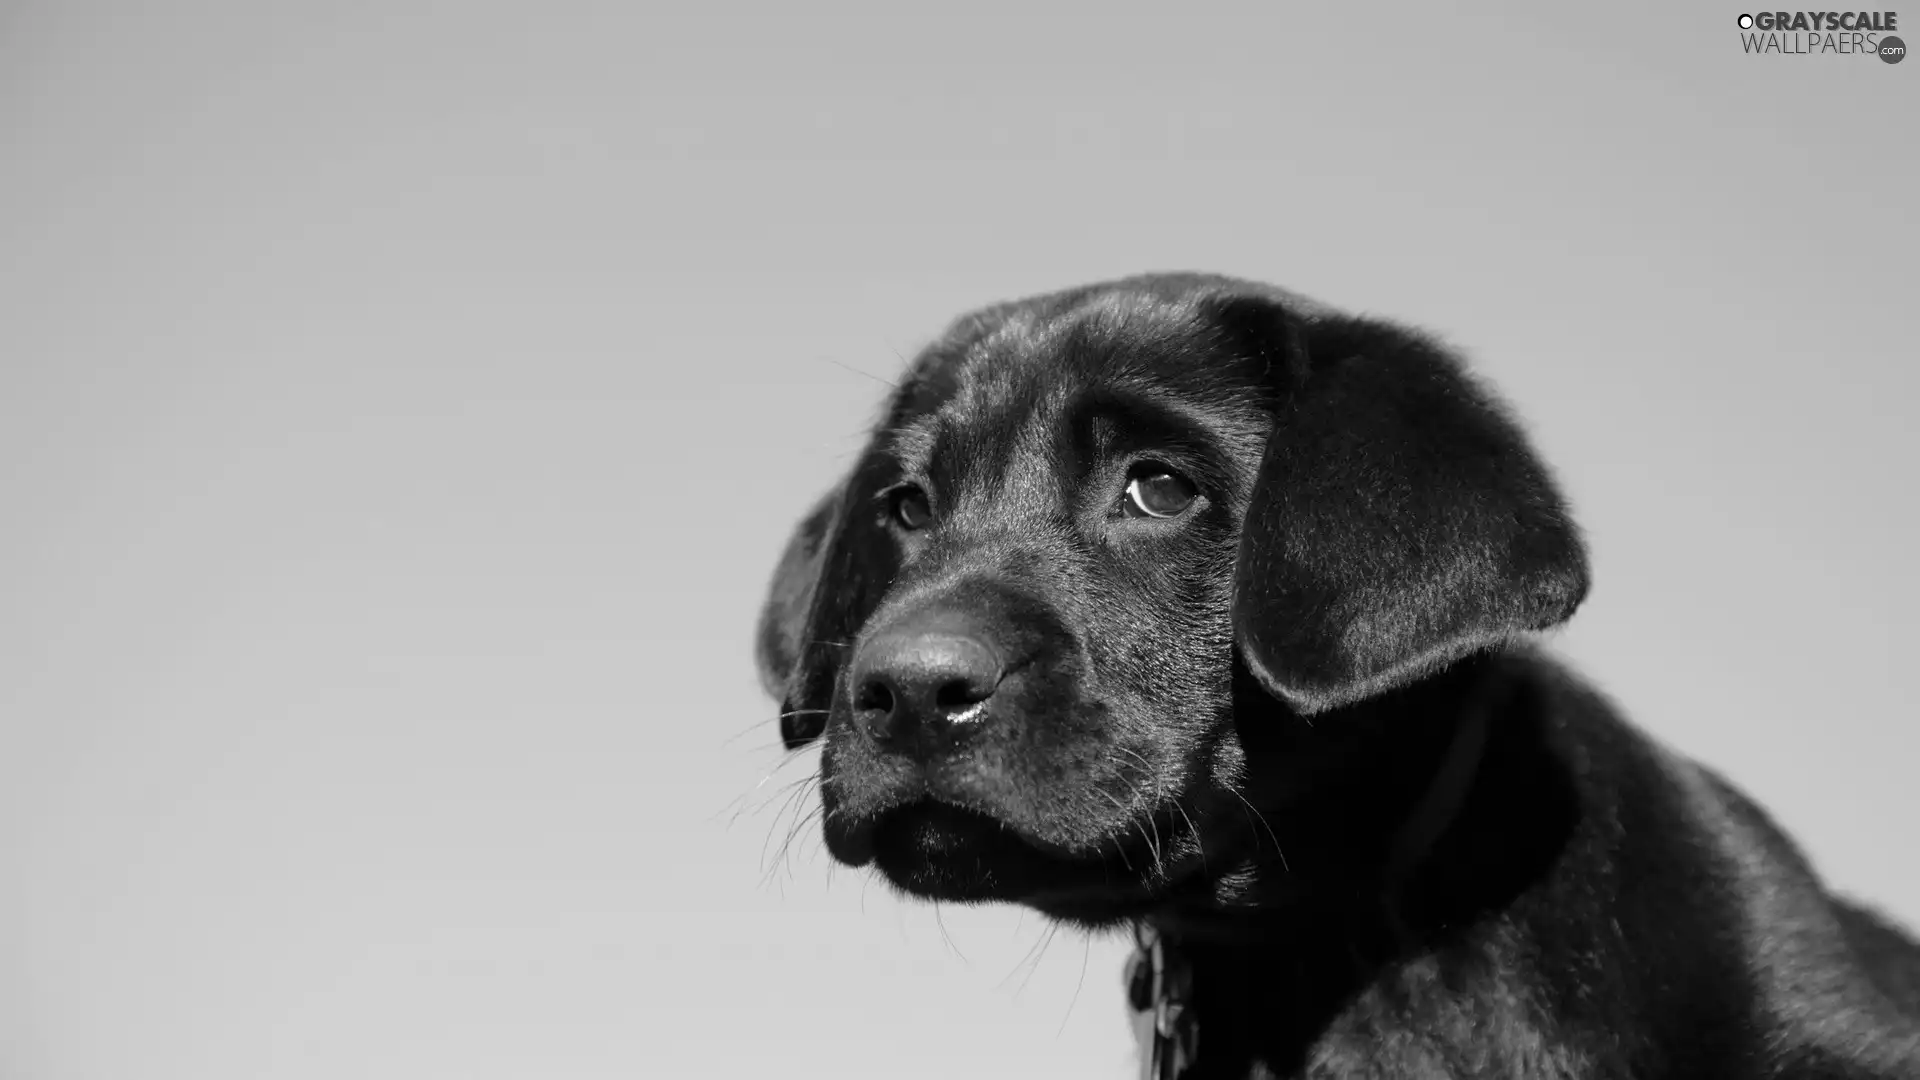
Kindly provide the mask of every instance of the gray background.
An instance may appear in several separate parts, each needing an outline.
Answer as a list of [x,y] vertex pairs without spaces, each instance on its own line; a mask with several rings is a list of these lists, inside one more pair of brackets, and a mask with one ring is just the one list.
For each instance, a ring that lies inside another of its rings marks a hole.
[[1129,1075],[1116,942],[1089,943],[1012,911],[908,906],[856,873],[831,874],[810,828],[780,861],[782,787],[813,765],[781,761],[747,648],[759,591],[791,521],[849,460],[888,375],[953,313],[986,301],[1147,268],[1243,273],[1434,328],[1465,348],[1518,405],[1569,489],[1597,557],[1597,591],[1558,645],[1657,735],[1716,764],[1778,812],[1835,882],[1917,922],[1920,724],[1909,698],[1915,611],[1914,109],[1920,64],[1740,54],[1733,6],[1287,7],[973,6],[906,18],[896,6],[396,5],[10,5],[0,9],[0,1068],[7,1080],[159,1078]]

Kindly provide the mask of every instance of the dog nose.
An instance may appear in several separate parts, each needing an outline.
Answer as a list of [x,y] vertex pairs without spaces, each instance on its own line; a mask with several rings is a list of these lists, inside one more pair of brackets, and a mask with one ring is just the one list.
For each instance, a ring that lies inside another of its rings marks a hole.
[[976,637],[956,630],[906,628],[884,633],[862,645],[853,672],[854,721],[883,749],[924,754],[939,752],[970,736],[986,719],[988,701],[1001,679],[1003,668],[994,651]]

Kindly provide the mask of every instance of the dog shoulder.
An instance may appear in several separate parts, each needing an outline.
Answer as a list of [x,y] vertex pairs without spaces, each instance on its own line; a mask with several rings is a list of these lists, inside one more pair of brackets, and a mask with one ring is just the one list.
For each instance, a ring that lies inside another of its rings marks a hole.
[[1686,783],[1690,803],[1713,838],[1734,882],[1734,925],[1745,944],[1760,1018],[1775,1030],[1775,1042],[1817,1063],[1843,1062],[1876,1075],[1920,1076],[1920,944],[1881,916],[1833,894],[1798,847],[1763,808],[1722,777],[1703,766],[1693,765]]
[[[1537,691],[1543,742],[1563,762],[1578,805],[1579,822],[1555,875],[1513,914],[1549,928],[1541,969],[1567,993],[1588,995],[1602,982],[1659,1034],[1649,1044],[1700,1048],[1703,1061],[1712,1059],[1705,1040],[1729,1038],[1761,1050],[1773,1067],[1838,1068],[1838,1075],[1920,1076],[1920,945],[1882,917],[1834,897],[1800,849],[1758,803],[1721,775],[1665,745],[1626,718],[1603,694],[1556,662],[1536,654],[1522,660]],[[1586,963],[1564,935],[1572,909],[1607,946],[1586,955],[1611,957],[1606,963]]]

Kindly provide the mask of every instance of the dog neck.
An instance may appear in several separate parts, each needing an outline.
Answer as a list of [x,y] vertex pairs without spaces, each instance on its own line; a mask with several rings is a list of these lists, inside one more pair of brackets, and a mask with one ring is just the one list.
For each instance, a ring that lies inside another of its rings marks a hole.
[[1250,851],[1224,873],[1184,888],[1144,919],[1161,937],[1242,942],[1291,937],[1302,910],[1404,893],[1456,824],[1482,776],[1491,738],[1515,688],[1496,657],[1481,657],[1376,701],[1310,719],[1271,711],[1271,699],[1257,699],[1241,729],[1249,776],[1257,779],[1242,790],[1242,800],[1257,815],[1248,824]]
[[[1297,867],[1276,850],[1250,867],[1244,884],[1226,897],[1180,903],[1138,921],[1129,995],[1138,1017],[1148,1078],[1179,1078],[1191,1063],[1199,1040],[1226,1044],[1227,1057],[1270,1059],[1252,1043],[1277,1044],[1302,1052],[1348,994],[1397,959],[1417,955],[1484,905],[1479,883],[1446,871],[1441,850],[1478,824],[1461,820],[1486,770],[1490,743],[1512,687],[1492,663],[1473,663],[1432,686],[1411,690],[1372,715],[1350,718],[1375,729],[1359,733],[1355,746],[1396,747],[1378,769],[1350,773],[1349,782],[1309,795],[1286,809],[1274,844],[1300,850]],[[1253,999],[1274,997],[1284,1017],[1253,1015]],[[1314,822],[1343,822],[1342,829],[1313,831]],[[1342,861],[1341,848],[1350,847],[1357,857]],[[1431,725],[1409,735],[1408,723]]]
[[1393,837],[1382,870],[1382,881],[1390,892],[1402,887],[1442,834],[1453,824],[1474,782],[1485,751],[1491,721],[1492,703],[1481,699],[1470,704],[1459,719],[1446,750],[1421,799]]

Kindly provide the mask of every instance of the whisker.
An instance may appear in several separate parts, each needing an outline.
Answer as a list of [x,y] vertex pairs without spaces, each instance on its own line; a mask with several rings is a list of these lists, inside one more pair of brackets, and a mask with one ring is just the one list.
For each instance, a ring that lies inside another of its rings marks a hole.
[[842,362],[836,359],[823,357],[824,360],[849,372],[860,375],[873,380],[893,389],[898,389],[898,383]]
[[[737,748],[743,753],[756,756],[776,752],[784,754],[792,752],[785,744],[784,739],[775,739],[777,740],[755,742]],[[809,747],[791,748],[805,751]]]
[[1133,826],[1140,834],[1148,847],[1152,863],[1150,868],[1155,876],[1162,876],[1163,865],[1157,844],[1157,830],[1150,835],[1146,826],[1136,821]]
[[1154,852],[1157,872],[1164,879],[1167,875],[1167,861],[1164,856],[1165,848],[1158,831],[1158,812],[1149,815],[1147,820],[1155,840]]
[[1274,847],[1277,856],[1281,862],[1284,871],[1290,873],[1290,868],[1280,844],[1270,825],[1261,813],[1238,790],[1228,788],[1266,832]]
[[[734,822],[739,820],[739,816],[747,812],[747,799],[751,799],[762,788],[780,774],[781,765],[776,765],[773,772],[760,777],[760,781],[734,798],[713,817],[719,817],[731,807],[738,807],[728,821],[728,828],[732,828]],[[789,780],[768,793],[768,799],[773,799],[792,786],[820,778],[820,773],[809,773],[796,780]],[[753,807],[753,813],[758,813],[767,807],[763,800],[758,807]]]
[[781,800],[763,843],[760,861],[760,866],[764,874],[769,858],[769,851],[775,836],[781,829],[781,821],[796,804],[795,800],[804,789],[800,788],[789,791]]
[[[1110,792],[1103,789],[1097,789],[1124,814],[1128,809],[1127,805]],[[1126,854],[1124,845],[1119,845],[1115,849],[1123,864],[1130,873],[1135,872],[1133,867]]]
[[1152,763],[1136,750],[1125,746],[1118,746],[1115,748],[1127,754],[1140,764],[1145,772],[1152,773]]
[[1047,934],[1042,940],[1040,944],[1039,954],[1025,976],[1019,989],[1014,992],[1016,1001],[1024,994],[1052,942],[1059,931],[1060,924],[1057,923],[1050,927]]
[[[817,826],[823,811],[818,803],[808,812],[791,835],[795,837],[803,836],[816,840],[821,836]],[[790,854],[791,839],[780,855],[780,861],[790,882],[795,876],[793,864]],[[802,841],[803,845],[808,841]]]
[[1132,828],[1138,832],[1148,847],[1153,861],[1152,870],[1157,874],[1162,874],[1163,862],[1158,844],[1157,826],[1154,822],[1156,812],[1151,807],[1152,799],[1143,799],[1141,786],[1123,773],[1121,777],[1128,785],[1131,794],[1136,802],[1145,802],[1149,808],[1146,822],[1153,827],[1152,835],[1138,820],[1132,821]]
[[1072,1016],[1085,982],[1090,956],[1092,940],[1091,936],[1083,936],[1083,960],[1075,991],[1070,1000],[1068,1010],[1055,1034],[1057,1038],[1063,1034]]
[[[748,802],[772,776],[730,802],[728,807],[737,807],[727,822],[725,827],[729,829],[738,822],[739,818],[750,811],[757,814],[763,811],[776,799],[796,786],[819,782],[819,774],[816,772],[788,782],[768,793],[767,798],[756,806],[748,807]],[[724,806],[719,813],[725,813],[728,808]]]
[[1203,872],[1207,871],[1207,866],[1202,837],[1199,829],[1182,803],[1180,799],[1176,798],[1171,803],[1185,820],[1202,865]]
[[773,825],[763,846],[761,861],[763,873],[763,886],[771,882],[772,876],[768,871],[768,847],[772,842],[774,832],[778,830],[780,820],[791,810],[794,815],[794,819],[779,850],[783,854],[803,824],[804,816],[798,807],[805,804],[799,801],[807,793],[807,787],[797,787],[782,801],[780,809],[776,812]]
[[[724,827],[730,829],[749,808],[748,803],[757,792],[771,779],[773,774],[769,774],[753,787],[730,800],[707,819],[711,822],[732,811]],[[755,813],[764,808],[765,802],[758,807],[752,808]],[[781,789],[776,789],[775,795],[786,789],[784,785]]]
[[768,771],[749,793],[762,787],[776,776],[780,770],[798,760],[814,747],[808,746],[801,746],[786,752],[772,769]]
[[970,966],[970,962],[967,958],[957,947],[945,926],[940,902],[934,901],[934,914],[935,920],[947,949],[954,955]]
[[720,745],[725,748],[757,730],[781,720],[811,715],[828,715],[830,709],[796,709],[780,712],[770,718],[757,721],[740,731],[726,738]]
[[793,842],[808,825],[817,817],[819,810],[817,806],[812,810],[795,816],[793,823],[775,856],[772,865],[765,870],[762,886],[782,881],[781,872],[784,868],[787,872],[787,880],[791,879],[791,867],[787,860]]
[[[1008,972],[995,987],[996,991],[1003,989],[1009,981],[1016,974],[1027,968],[1036,961],[1037,955],[1044,947],[1048,939],[1048,935],[1043,935],[1036,939],[1023,956]],[[1057,924],[1048,928],[1050,932]]]
[[770,724],[776,723],[781,717],[776,716],[771,718],[759,720],[733,735],[726,738],[721,744],[723,748],[727,747],[738,740]]

